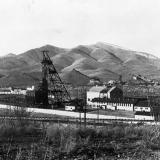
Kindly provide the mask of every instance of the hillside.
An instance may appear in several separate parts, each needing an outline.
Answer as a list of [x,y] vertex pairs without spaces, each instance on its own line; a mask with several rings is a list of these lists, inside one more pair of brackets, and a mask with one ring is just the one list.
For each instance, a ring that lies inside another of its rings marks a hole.
[[53,61],[54,65],[64,81],[71,83],[75,85],[83,85],[88,83],[90,78],[95,76],[100,78],[103,81],[107,81],[111,79],[118,79],[121,73],[123,80],[129,80],[133,73],[140,74],[149,78],[160,79],[160,59],[148,53],[132,51],[121,47],[105,43],[100,42],[92,45],[80,45],[71,49],[61,48],[49,45],[43,46],[39,48],[32,49],[24,53],[17,55],[9,54],[0,58],[0,76],[0,82],[1,86],[14,85],[28,85],[37,83],[40,79],[41,71],[42,50],[49,50],[49,55]]
[[62,79],[66,82],[68,82],[74,85],[74,86],[85,85],[89,83],[90,78],[87,76],[74,69],[71,71],[63,73],[61,77],[62,77]]

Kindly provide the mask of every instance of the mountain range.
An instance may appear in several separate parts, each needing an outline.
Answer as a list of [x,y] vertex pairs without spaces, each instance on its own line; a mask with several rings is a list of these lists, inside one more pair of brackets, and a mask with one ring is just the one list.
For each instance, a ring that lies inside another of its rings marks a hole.
[[98,77],[101,81],[116,80],[119,78],[119,75],[122,75],[122,79],[125,81],[129,80],[133,74],[140,74],[149,78],[154,79],[160,80],[160,60],[159,58],[147,53],[134,51],[127,49],[118,46],[100,42],[92,45],[80,45],[70,49],[61,48],[50,45],[46,45],[39,48],[31,49],[24,53],[16,55],[11,53],[7,55],[0,58],[0,86],[23,86],[34,85],[38,83],[41,79],[41,68],[42,54],[42,50],[48,50],[52,61],[61,77],[63,81],[68,82],[75,85],[86,85],[92,77]]

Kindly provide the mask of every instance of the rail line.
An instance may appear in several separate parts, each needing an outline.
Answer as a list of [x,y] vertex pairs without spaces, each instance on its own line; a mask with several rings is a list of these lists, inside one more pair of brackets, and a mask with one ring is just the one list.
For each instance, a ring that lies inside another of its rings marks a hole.
[[98,119],[90,118],[86,118],[86,122],[84,118],[74,118],[70,117],[64,118],[45,117],[23,117],[7,116],[0,116],[0,120],[24,120],[31,121],[44,122],[59,123],[72,124],[85,123],[88,125],[97,125],[101,126],[111,124],[115,122],[120,123],[120,122],[125,123],[131,123],[154,124],[160,124],[160,122],[156,122],[153,120],[144,120],[128,119]]

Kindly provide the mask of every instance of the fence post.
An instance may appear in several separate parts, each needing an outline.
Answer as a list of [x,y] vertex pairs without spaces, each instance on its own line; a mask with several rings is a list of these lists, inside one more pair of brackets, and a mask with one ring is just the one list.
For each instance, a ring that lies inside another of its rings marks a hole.
[[96,119],[94,119],[94,129],[96,129]]

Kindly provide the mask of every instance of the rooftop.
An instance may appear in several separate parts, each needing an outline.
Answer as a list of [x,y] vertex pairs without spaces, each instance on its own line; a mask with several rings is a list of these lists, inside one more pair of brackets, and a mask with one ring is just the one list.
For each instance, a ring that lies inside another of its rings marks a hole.
[[106,93],[110,92],[116,88],[116,86],[112,87],[108,87],[104,89],[101,91],[99,92],[102,93]]
[[92,92],[100,92],[105,89],[106,89],[106,86],[94,86],[90,88],[89,91]]

